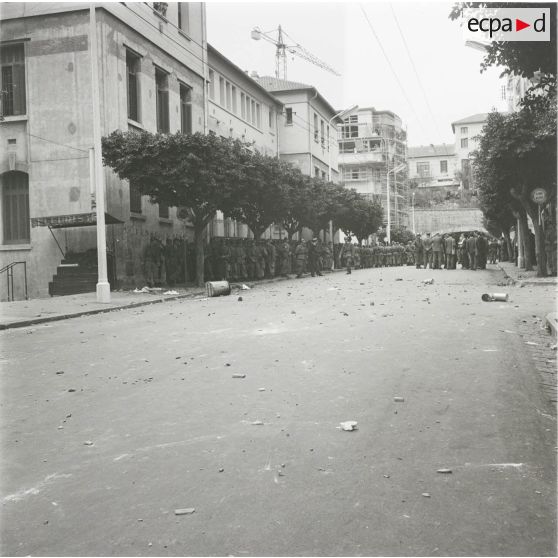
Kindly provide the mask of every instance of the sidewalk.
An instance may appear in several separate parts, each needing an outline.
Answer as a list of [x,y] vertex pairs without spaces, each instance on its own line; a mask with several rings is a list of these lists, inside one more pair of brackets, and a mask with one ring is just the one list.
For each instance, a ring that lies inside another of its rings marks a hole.
[[512,262],[500,262],[497,264],[504,273],[506,277],[513,280],[520,287],[527,285],[558,286],[558,277],[547,277],[541,278],[536,276],[536,270],[530,271],[526,271],[523,269],[519,268]]

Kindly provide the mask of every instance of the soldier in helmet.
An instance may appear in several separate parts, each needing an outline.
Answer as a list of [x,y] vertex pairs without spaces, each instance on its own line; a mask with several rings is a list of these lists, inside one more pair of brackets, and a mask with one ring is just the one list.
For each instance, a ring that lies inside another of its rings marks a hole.
[[301,278],[303,273],[304,273],[307,262],[308,254],[308,248],[306,244],[306,240],[302,239],[295,249],[296,267],[297,278]]
[[355,246],[351,243],[351,239],[350,235],[345,237],[345,242],[341,248],[340,255],[340,260],[347,269],[346,273],[351,275],[353,264],[354,266]]

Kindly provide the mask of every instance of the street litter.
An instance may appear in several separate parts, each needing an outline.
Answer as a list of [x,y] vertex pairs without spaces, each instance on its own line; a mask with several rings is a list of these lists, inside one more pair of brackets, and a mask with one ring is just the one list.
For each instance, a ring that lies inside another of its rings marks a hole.
[[241,289],[244,290],[250,290],[250,287],[245,284],[242,284]]
[[432,496],[428,493],[422,493],[423,498],[424,497],[429,498]]
[[179,294],[178,291],[174,290],[169,290],[163,293],[165,295],[177,295]]
[[86,441],[85,440],[84,445],[89,446],[91,446],[95,444],[91,441]]
[[260,388],[259,389],[260,392],[266,391],[266,388],[262,388],[264,387]]
[[57,371],[56,374],[59,375],[64,374],[64,371]]
[[434,284],[434,279],[432,278],[428,279],[426,279],[422,281],[424,285],[425,284],[430,285]]
[[403,279],[401,278],[396,278],[395,281],[403,281]]
[[486,293],[481,296],[482,300],[486,302],[501,301],[507,302],[509,299],[509,294],[505,293]]
[[252,422],[252,425],[264,425],[264,423],[263,422],[258,420],[259,421],[256,421]]
[[205,284],[208,297],[214,297],[230,295],[231,291],[230,285],[228,281],[209,281]]
[[239,296],[237,300],[239,301],[243,301],[243,297],[241,296]]
[[195,508],[187,508],[183,509],[175,509],[174,511],[175,515],[187,515],[192,514],[195,512]]
[[438,468],[437,473],[447,474],[451,474],[452,472],[452,470],[451,469],[443,468],[444,469],[439,469]]
[[358,423],[355,421],[346,421],[340,423],[340,428],[344,431],[353,431],[358,429],[357,426]]
[[139,288],[134,289],[133,293],[157,293],[163,290],[161,289],[163,288],[156,287],[158,288],[151,288],[147,286],[145,286],[141,289],[137,289]]
[[238,373],[237,374],[233,374],[232,377],[233,378],[245,378],[246,376],[246,374],[242,374]]
[[533,346],[538,346],[539,344],[535,342],[533,342],[527,341],[529,342],[525,342],[525,344]]
[[394,397],[394,402],[404,402],[404,398],[402,397]]

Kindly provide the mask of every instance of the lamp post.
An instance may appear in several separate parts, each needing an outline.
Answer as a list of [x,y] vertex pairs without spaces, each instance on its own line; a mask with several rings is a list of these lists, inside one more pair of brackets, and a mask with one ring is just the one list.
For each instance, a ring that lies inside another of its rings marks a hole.
[[[358,105],[354,105],[347,109],[341,110],[328,120],[328,126],[330,130],[332,127],[332,122],[337,118],[341,117],[345,117],[359,109]],[[332,180],[331,150],[331,146],[329,144],[329,136],[328,138],[328,181],[331,182]],[[333,254],[333,224],[331,219],[329,222],[329,228],[330,240],[332,247],[332,256]],[[334,268],[333,257],[332,259],[332,269]]]
[[401,163],[396,167],[387,170],[387,214],[388,218],[387,223],[387,234],[388,244],[392,243],[391,242],[391,226],[390,205],[390,189],[389,174],[394,172],[394,176],[398,172],[402,170],[406,167],[406,163]]
[[412,195],[412,224],[413,234],[416,234],[415,223],[415,192],[413,192]]
[[105,221],[105,194],[104,173],[102,163],[101,140],[101,124],[98,66],[98,58],[95,4],[90,3],[90,52],[92,87],[93,144],[94,148],[94,168],[96,199],[97,258],[98,262],[98,281],[96,286],[97,302],[109,303],[111,298],[110,291],[110,285],[108,281],[107,274],[106,236]]

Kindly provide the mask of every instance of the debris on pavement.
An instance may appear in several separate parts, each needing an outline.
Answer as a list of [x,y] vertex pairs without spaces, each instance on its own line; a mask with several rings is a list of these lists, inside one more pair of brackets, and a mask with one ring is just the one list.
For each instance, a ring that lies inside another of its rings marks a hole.
[[358,423],[355,421],[345,421],[340,423],[340,426],[341,430],[346,431],[353,431],[358,429],[357,426]]
[[254,421],[253,420],[252,425],[264,425],[263,421],[257,420],[258,421]]
[[90,440],[86,441],[85,440],[84,445],[89,446],[90,446],[94,445],[93,441],[88,441]]
[[394,402],[404,402],[404,398],[402,397],[397,396],[393,398],[394,400]]
[[205,283],[207,296],[210,297],[226,296],[231,294],[231,287],[228,281],[209,281]]
[[501,301],[506,302],[509,300],[509,295],[506,293],[486,293],[481,296],[481,299],[485,302]]
[[76,392],[76,389],[72,388],[68,389],[68,392]]
[[250,290],[251,288],[245,284],[242,284],[241,289],[244,290]]
[[177,295],[179,294],[178,291],[174,290],[169,290],[162,293],[165,295]]
[[437,473],[446,474],[451,474],[452,472],[452,470],[447,468],[437,469]]
[[403,278],[396,278],[395,281],[403,281]]
[[224,472],[224,468],[219,468],[218,472],[220,473]]
[[426,279],[421,282],[426,285],[430,285],[434,284],[434,278],[429,278],[431,279]]
[[422,493],[422,496],[426,498],[430,498],[431,497],[430,493],[424,492],[426,493]]
[[241,296],[239,296],[237,300],[239,301],[243,301],[243,297]]
[[64,371],[57,371],[56,374],[59,375],[64,374]]
[[233,374],[232,377],[233,378],[246,378],[246,374],[242,374],[238,373],[237,374]]
[[189,515],[194,513],[195,512],[195,508],[186,508],[182,509],[175,509],[174,511],[175,515]]
[[266,391],[266,389],[267,388],[262,387],[257,390],[261,392]]
[[384,474],[383,477],[386,478],[390,478],[390,475]]

